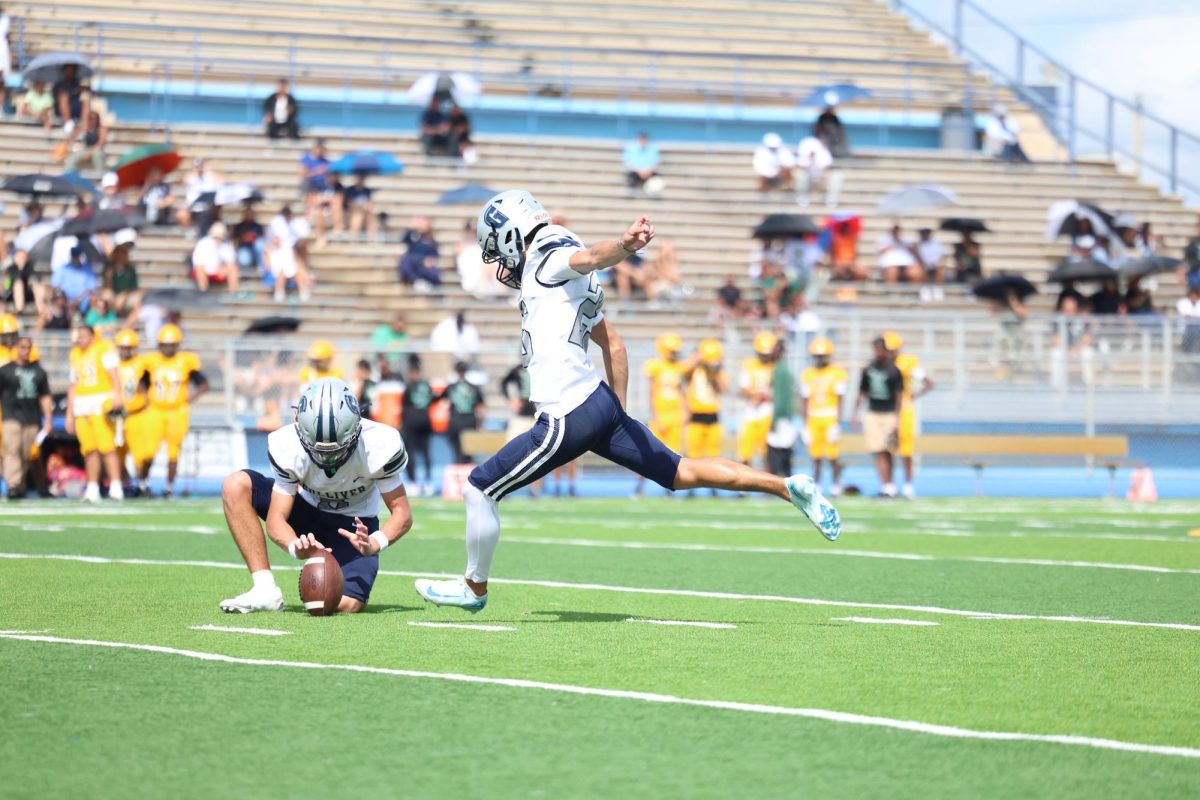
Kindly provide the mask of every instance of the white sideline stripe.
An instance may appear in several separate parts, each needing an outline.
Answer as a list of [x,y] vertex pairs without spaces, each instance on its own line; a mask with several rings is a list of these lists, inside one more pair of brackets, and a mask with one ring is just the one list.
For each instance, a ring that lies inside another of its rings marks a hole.
[[212,631],[240,633],[269,636],[279,636],[290,635],[291,631],[285,631],[270,629],[223,626],[208,624],[188,627],[192,630]]
[[[1138,621],[1065,615],[1039,615],[999,612],[991,612],[930,606],[834,600],[789,596],[678,589],[666,589],[540,580],[491,578],[491,582],[497,584],[580,590],[724,600],[777,602],[817,606],[890,610],[962,617],[972,619],[1015,620],[1094,624],[1193,631],[1200,631],[1200,624]],[[242,570],[246,567],[241,563],[188,560],[162,560],[55,554],[0,553],[0,559],[57,560],[97,564],[200,567]],[[455,579],[459,574],[388,570],[379,570],[378,575],[399,577]],[[274,570],[295,571],[300,568],[292,566],[274,566]]]
[[738,625],[729,623],[720,623],[700,621],[662,620],[654,619],[632,618],[627,618],[624,622],[643,623],[670,626],[684,626],[715,629],[736,629]]
[[324,601],[320,600],[315,601],[307,601],[303,604],[306,610],[310,610],[324,607]]
[[832,618],[832,621],[845,621],[868,624],[886,624],[912,626],[936,626],[940,624],[933,621],[914,620],[895,618],[851,617],[840,617],[838,618]]
[[408,621],[408,625],[417,627],[438,628],[464,629],[490,632],[515,631],[515,628],[506,626],[460,623],[446,623],[423,621]]
[[401,677],[408,677],[549,691],[569,694],[708,708],[730,711],[788,716],[899,730],[958,739],[1036,742],[1187,758],[1200,758],[1200,749],[1178,746],[1158,745],[1073,735],[986,731],[883,717],[870,716],[824,709],[777,706],[729,701],[695,699],[648,692],[606,689],[528,680],[353,665],[243,658],[214,653],[154,645],[33,635],[0,634],[0,638],[36,642],[132,650],[181,656],[209,662],[319,670],[334,670]]
[[[194,525],[168,525],[106,524],[87,521],[86,530],[104,530],[161,533],[178,533],[182,532],[205,535],[215,535],[221,532],[216,526]],[[71,531],[79,531],[78,527],[67,526],[59,523],[43,523],[38,521],[36,514],[33,518],[21,521],[0,521],[0,527],[17,528],[30,533],[61,533]]]

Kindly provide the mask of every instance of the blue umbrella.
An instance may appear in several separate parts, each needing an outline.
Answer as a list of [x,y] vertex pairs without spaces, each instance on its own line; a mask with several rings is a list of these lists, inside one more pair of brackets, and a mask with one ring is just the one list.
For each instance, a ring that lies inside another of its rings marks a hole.
[[802,105],[811,106],[833,106],[871,97],[871,92],[852,83],[844,83],[816,87],[804,101]]
[[446,192],[438,199],[437,204],[442,205],[473,205],[487,202],[499,192],[476,183],[468,183]]
[[329,166],[331,172],[346,174],[377,174],[384,175],[401,173],[404,165],[392,155],[379,151],[361,150],[342,157]]
[[63,172],[60,177],[76,187],[81,191],[94,197],[99,196],[101,193],[98,187],[93,183],[84,177],[77,171]]

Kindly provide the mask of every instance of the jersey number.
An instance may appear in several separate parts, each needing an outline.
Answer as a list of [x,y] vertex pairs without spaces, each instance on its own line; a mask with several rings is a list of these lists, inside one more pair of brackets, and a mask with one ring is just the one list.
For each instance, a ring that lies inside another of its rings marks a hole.
[[594,271],[590,276],[589,287],[589,294],[580,305],[575,318],[569,341],[587,351],[591,331],[598,319],[598,314],[604,302],[604,296],[603,289],[598,285]]

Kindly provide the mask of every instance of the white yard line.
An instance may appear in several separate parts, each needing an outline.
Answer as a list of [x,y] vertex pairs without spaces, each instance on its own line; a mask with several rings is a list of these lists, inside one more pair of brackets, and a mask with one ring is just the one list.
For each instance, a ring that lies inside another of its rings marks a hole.
[[190,626],[189,629],[194,630],[239,633],[255,635],[272,636],[281,636],[290,635],[291,631],[285,631],[269,629],[227,626],[221,626],[208,624],[206,625]]
[[868,624],[884,624],[908,626],[938,626],[939,623],[932,621],[902,619],[898,618],[851,617],[841,617],[839,618],[832,618],[832,621],[845,621]]
[[677,626],[694,627],[712,629],[736,629],[738,625],[730,623],[722,623],[699,621],[666,620],[635,618],[627,618],[624,622],[644,623],[667,626]]
[[647,692],[607,689],[520,679],[385,668],[358,665],[241,658],[216,653],[174,648],[155,645],[32,635],[0,634],[0,638],[33,642],[131,650],[178,656],[205,661],[244,665],[314,670],[329,670],[529,689],[568,694],[707,708],[720,710],[795,717],[905,731],[957,739],[1045,743],[1184,758],[1200,758],[1200,749],[1178,746],[1149,744],[1074,735],[984,731],[931,723],[857,714],[824,709],[777,706],[729,701],[697,699]]
[[86,532],[102,530],[160,533],[178,533],[182,532],[205,535],[215,535],[221,532],[216,526],[186,525],[181,526],[169,524],[153,525],[99,523],[89,521],[78,526],[69,526],[58,523],[46,523],[39,521],[10,521],[0,521],[0,527],[21,529],[24,533],[43,533]]
[[446,623],[423,621],[410,621],[406,624],[416,627],[437,628],[461,629],[492,632],[515,631],[515,628],[506,626],[462,623]]
[[[1015,613],[979,611],[931,606],[834,600],[778,595],[747,594],[697,590],[651,588],[540,580],[492,578],[491,583],[549,588],[724,600],[775,602],[817,606],[890,610],[962,617],[972,619],[1017,620],[1106,625],[1193,631],[1200,631],[1200,624],[1141,621],[1061,615],[1036,615]],[[58,560],[97,564],[197,567],[244,570],[244,564],[229,562],[119,558],[57,554],[0,553],[0,559],[35,560]],[[458,574],[409,571],[380,570],[378,575],[446,579],[455,578]],[[297,571],[300,567],[276,566],[274,570]]]

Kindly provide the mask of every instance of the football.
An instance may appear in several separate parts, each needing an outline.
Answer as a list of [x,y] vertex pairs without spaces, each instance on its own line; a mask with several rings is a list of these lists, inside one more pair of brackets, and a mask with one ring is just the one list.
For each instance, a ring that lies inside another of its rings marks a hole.
[[306,610],[313,616],[328,616],[335,613],[343,593],[343,578],[340,566],[330,552],[322,551],[317,555],[306,559],[299,578],[299,594]]

